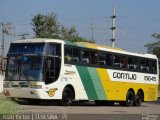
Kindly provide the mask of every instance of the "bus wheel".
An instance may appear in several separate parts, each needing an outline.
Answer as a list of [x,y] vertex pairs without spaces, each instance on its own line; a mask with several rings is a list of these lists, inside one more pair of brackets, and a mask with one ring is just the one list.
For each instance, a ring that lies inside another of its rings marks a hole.
[[133,106],[133,105],[135,101],[135,96],[133,92],[132,91],[128,91],[127,95],[126,96],[126,102],[125,103],[127,107]]
[[141,92],[139,91],[138,91],[135,97],[135,104],[134,102],[135,106],[141,106],[141,104],[143,100],[143,96]]
[[70,88],[66,87],[63,92],[62,95],[62,100],[60,102],[61,105],[71,105],[74,98],[74,94],[72,90]]

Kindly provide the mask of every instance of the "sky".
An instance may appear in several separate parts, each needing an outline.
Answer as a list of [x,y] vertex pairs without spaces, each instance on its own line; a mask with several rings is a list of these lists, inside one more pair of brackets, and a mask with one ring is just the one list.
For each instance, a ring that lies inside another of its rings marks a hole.
[[[145,53],[148,51],[144,46],[145,44],[156,41],[151,35],[154,33],[160,33],[160,15],[159,13],[160,9],[159,4],[160,6],[160,0],[0,0],[0,23],[11,23],[14,28],[10,30],[10,34],[15,34],[9,37],[5,36],[6,46],[6,52],[8,45],[8,40],[12,41],[20,38],[19,34],[29,33],[29,37],[28,35],[27,38],[31,38],[34,36],[34,32],[32,30],[31,20],[33,16],[39,13],[44,14],[48,14],[53,12],[57,14],[59,23],[67,27],[75,26],[80,36],[85,37],[83,38],[91,39],[91,30],[92,18],[93,20],[93,31],[94,39],[98,45],[99,44],[112,45],[110,40],[112,35],[110,28],[112,23],[110,16],[112,15],[112,8],[114,3],[116,7],[116,39],[115,46],[132,52]],[[0,42],[2,37],[0,33]]]

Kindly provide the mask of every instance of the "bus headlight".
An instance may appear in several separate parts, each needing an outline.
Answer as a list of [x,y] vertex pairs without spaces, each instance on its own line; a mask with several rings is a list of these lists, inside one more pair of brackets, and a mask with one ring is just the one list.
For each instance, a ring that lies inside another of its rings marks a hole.
[[31,85],[30,88],[38,89],[42,89],[42,85]]

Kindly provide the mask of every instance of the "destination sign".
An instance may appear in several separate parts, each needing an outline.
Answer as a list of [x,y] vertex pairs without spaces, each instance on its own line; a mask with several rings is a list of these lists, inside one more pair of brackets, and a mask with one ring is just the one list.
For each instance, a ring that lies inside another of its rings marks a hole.
[[9,54],[43,54],[44,50],[44,44],[14,44],[12,43],[9,50]]

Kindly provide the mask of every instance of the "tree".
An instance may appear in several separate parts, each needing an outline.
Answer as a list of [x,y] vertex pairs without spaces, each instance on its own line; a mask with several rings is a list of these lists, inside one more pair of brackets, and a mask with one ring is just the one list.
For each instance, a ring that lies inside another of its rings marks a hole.
[[38,14],[33,17],[32,20],[33,31],[35,32],[35,37],[44,38],[54,38],[59,39],[68,40],[72,42],[92,42],[90,41],[89,41],[84,38],[80,37],[75,27],[74,26],[70,28],[66,28],[64,25],[60,25],[60,24],[57,19],[57,15],[55,13],[51,13],[51,14],[44,15],[42,14]]
[[156,33],[151,36],[153,37],[158,41],[150,43],[149,43],[144,46],[147,47],[148,54],[149,53],[157,55],[157,56],[160,60],[160,34]]
[[[151,36],[154,37],[157,41],[152,43],[149,43],[144,46],[147,47],[148,53],[155,54],[158,57],[158,59],[160,59],[160,34],[157,33],[155,33]],[[159,92],[160,92],[160,84],[159,84]],[[159,64],[159,69],[160,69],[160,64]],[[159,74],[160,74],[160,71],[159,71]],[[160,82],[160,79],[159,79],[159,82]],[[160,76],[159,77],[160,78]],[[159,63],[160,63],[160,62]]]
[[59,35],[58,35],[60,31],[59,30],[59,24],[57,20],[57,15],[56,15],[53,13],[46,15],[38,14],[32,18],[33,31],[35,32],[35,37],[46,38],[59,38]]

